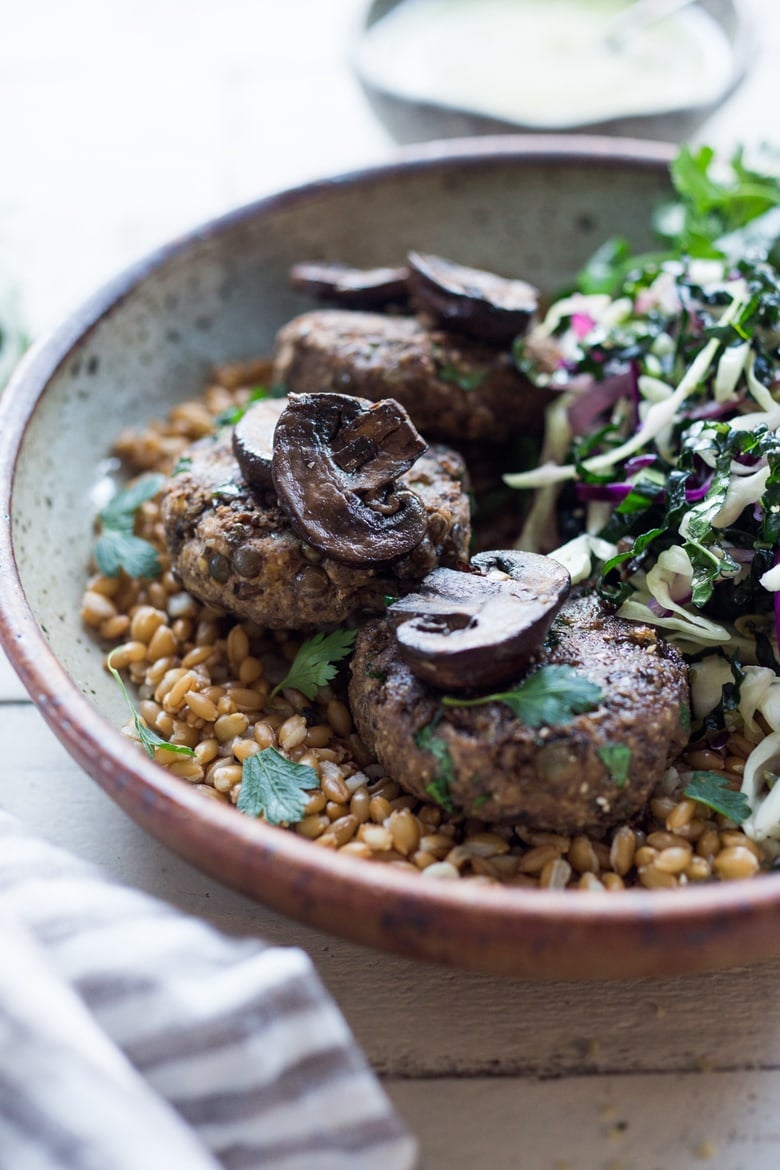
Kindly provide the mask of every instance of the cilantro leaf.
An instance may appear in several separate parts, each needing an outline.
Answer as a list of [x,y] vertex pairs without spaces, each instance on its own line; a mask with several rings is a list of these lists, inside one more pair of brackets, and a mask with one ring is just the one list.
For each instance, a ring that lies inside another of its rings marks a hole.
[[487,367],[478,367],[469,369],[459,367],[451,363],[445,363],[438,369],[438,375],[441,381],[453,384],[467,392],[477,389],[484,381],[488,372]]
[[99,515],[101,530],[93,551],[95,561],[100,572],[114,579],[123,568],[130,576],[149,578],[158,576],[161,569],[158,553],[150,543],[134,535],[135,515],[141,505],[160,491],[166,477],[160,474],[152,474],[141,477],[117,493]]
[[119,671],[111,664],[111,654],[109,654],[106,661],[106,666],[118,684],[130,711],[141,744],[148,755],[154,760],[156,748],[161,748],[174,753],[194,757],[195,753],[189,746],[171,743],[148,727],[134,707]]
[[624,787],[627,781],[632,757],[632,751],[627,745],[618,743],[607,743],[598,749],[597,753],[617,787]]
[[122,568],[132,577],[153,578],[159,575],[161,567],[157,551],[151,544],[143,539],[116,529],[109,528],[103,531],[94,545],[93,554],[95,562],[100,572],[109,578],[115,578]]
[[745,166],[742,149],[736,149],[725,169],[711,147],[703,146],[695,150],[683,144],[669,170],[676,195],[655,211],[653,225],[662,249],[633,256],[624,238],[611,239],[601,246],[578,275],[576,286],[581,292],[617,294],[631,273],[657,271],[663,262],[676,257],[727,258],[735,262],[748,255],[773,257],[780,231],[777,209],[780,204],[780,181],[770,148],[763,148],[756,165],[768,165],[766,174]]
[[564,665],[544,665],[524,680],[515,690],[488,695],[475,699],[467,700],[456,697],[444,697],[441,702],[447,706],[474,706],[496,701],[505,702],[523,723],[531,727],[550,726],[568,723],[577,715],[593,709],[603,700],[603,693],[600,687],[585,677],[577,669]]
[[438,771],[430,783],[426,786],[426,791],[439,806],[450,812],[455,811],[450,792],[450,785],[454,779],[453,765],[448,744],[434,732],[440,718],[440,714],[433,721],[420,729],[413,737],[415,743],[421,750],[429,752],[435,759]]
[[742,228],[780,203],[780,185],[774,176],[761,174],[746,167],[743,160],[743,151],[739,148],[733,155],[729,171],[722,175],[718,174],[718,160],[712,147],[704,146],[695,151],[684,145],[671,165],[671,176],[680,199],[682,213],[672,237],[680,249],[695,255],[714,254],[705,250],[707,244],[719,255],[718,242],[721,237]]
[[248,398],[244,404],[235,404],[227,407],[216,415],[214,419],[214,425],[217,430],[227,427],[233,427],[240,421],[251,405],[258,401],[268,398],[275,398],[286,397],[287,393],[286,387],[278,384],[269,388],[259,385],[252,388]]
[[306,790],[316,788],[318,784],[317,774],[312,767],[289,760],[271,746],[248,757],[244,762],[242,770],[242,781],[236,807],[248,815],[256,817],[263,816],[268,823],[276,825],[297,823],[303,817],[309,798]]
[[212,497],[219,499],[229,499],[239,497],[245,492],[245,489],[235,481],[227,480],[215,485],[211,490]]
[[133,483],[117,492],[100,514],[100,519],[104,528],[118,529],[122,531],[132,531],[137,510],[143,503],[152,498],[162,489],[166,478],[161,474],[155,473],[140,477]]
[[706,771],[695,771],[684,790],[684,795],[707,806],[737,824],[743,823],[751,813],[750,803],[744,792],[732,790],[723,776],[718,773]]
[[309,700],[314,699],[318,688],[327,684],[338,673],[335,664],[350,654],[353,648],[357,631],[340,628],[329,634],[319,633],[302,643],[286,677],[272,689],[269,698],[272,698],[281,691],[289,688],[298,690]]

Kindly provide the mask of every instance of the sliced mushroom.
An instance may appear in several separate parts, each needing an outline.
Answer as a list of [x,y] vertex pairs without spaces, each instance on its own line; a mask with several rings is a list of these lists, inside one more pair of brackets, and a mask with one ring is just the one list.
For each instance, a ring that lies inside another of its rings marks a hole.
[[286,399],[282,398],[260,400],[250,406],[236,424],[233,431],[232,440],[233,451],[245,481],[251,486],[266,490],[273,487],[271,468],[274,430],[281,414],[286,406]]
[[291,395],[275,430],[272,469],[274,486],[294,530],[311,546],[336,560],[359,568],[386,565],[408,554],[422,542],[426,532],[426,513],[418,494],[395,483],[426,448],[403,407],[392,399],[376,403],[336,393]]
[[428,312],[449,329],[495,343],[506,343],[528,330],[538,310],[539,291],[524,281],[504,278],[495,274],[464,266],[428,253],[411,252],[407,257],[410,270],[409,283],[414,300],[418,307]]
[[307,294],[351,308],[379,308],[391,304],[402,304],[408,300],[408,282],[409,272],[406,267],[380,267],[365,270],[334,262],[307,262],[296,264],[290,271],[289,277],[292,287]]
[[333,454],[337,465],[352,476],[351,485],[354,491],[368,492],[377,491],[411,468],[428,446],[411,423],[405,410],[394,400],[387,399],[371,404],[346,425],[334,439]]
[[497,687],[519,678],[541,648],[552,622],[570,590],[570,573],[552,558],[518,551],[483,552],[471,560],[472,572],[437,568],[425,578],[419,591],[395,602],[389,609],[401,655],[418,678],[432,686],[450,690],[466,690]]

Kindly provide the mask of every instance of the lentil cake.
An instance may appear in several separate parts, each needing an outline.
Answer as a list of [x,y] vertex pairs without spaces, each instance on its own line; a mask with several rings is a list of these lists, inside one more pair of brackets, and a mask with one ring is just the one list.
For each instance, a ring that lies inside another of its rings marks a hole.
[[169,478],[162,500],[162,517],[168,546],[182,584],[202,602],[269,628],[299,628],[339,622],[360,611],[381,611],[387,594],[395,595],[439,564],[453,565],[467,557],[471,531],[468,498],[462,484],[466,470],[459,454],[440,445],[432,446],[399,481],[419,496],[425,508],[427,531],[420,545],[397,562],[382,568],[354,568],[322,554],[295,535],[274,491],[253,489],[244,482],[232,449],[230,430],[194,445],[187,454],[185,469]]
[[455,443],[473,441],[504,442],[517,434],[539,434],[549,393],[535,388],[516,368],[509,351],[428,325],[420,318],[342,309],[323,309],[307,312],[293,319],[278,332],[273,357],[273,383],[283,385],[288,392],[337,392],[375,400],[392,397],[403,405],[422,434]]
[[[563,725],[531,726],[522,722],[505,702],[494,701],[475,706],[441,705],[442,694],[419,680],[401,656],[390,618],[374,620],[360,630],[353,659],[349,698],[357,728],[367,746],[405,790],[425,799],[439,780],[454,810],[490,821],[521,821],[532,827],[557,832],[599,831],[641,814],[655,785],[686,744],[689,697],[686,664],[677,650],[660,639],[654,629],[606,614],[596,596],[584,595],[567,600],[554,621],[546,647],[531,671],[545,665],[566,665],[600,688],[602,698],[595,710],[579,714]],[[609,767],[609,748],[616,743],[630,753],[627,766],[616,775]],[[428,728],[438,741],[438,752],[420,735]]]

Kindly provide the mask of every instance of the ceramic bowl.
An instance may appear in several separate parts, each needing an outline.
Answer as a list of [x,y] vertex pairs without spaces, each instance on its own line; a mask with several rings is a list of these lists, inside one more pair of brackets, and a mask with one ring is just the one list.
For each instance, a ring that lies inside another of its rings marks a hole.
[[[540,110],[540,121],[534,125],[492,117],[468,107],[427,99],[422,92],[416,95],[401,91],[380,79],[362,50],[366,33],[404,0],[370,0],[355,41],[353,56],[354,72],[374,113],[398,143],[415,143],[427,140],[473,135],[552,131]],[[699,0],[698,6],[722,29],[731,48],[731,68],[716,99],[702,104],[666,109],[659,107],[640,114],[624,115],[618,110],[609,120],[556,124],[555,131],[638,137],[679,143],[692,136],[731,95],[746,76],[753,53],[753,37],[749,17],[741,0]],[[561,82],[565,85],[565,66]],[[517,80],[522,83],[522,70]]]
[[392,262],[412,247],[457,257],[461,262],[527,276],[548,292],[556,291],[607,236],[619,232],[645,248],[649,210],[668,194],[669,146],[612,140],[520,137],[434,145],[373,169],[281,193],[211,223],[164,248],[116,279],[28,354],[0,400],[0,630],[3,644],[35,703],[67,749],[137,823],[208,874],[294,918],[371,946],[468,969],[526,977],[578,979],[701,971],[766,958],[780,952],[780,876],[673,891],[569,892],[438,882],[318,848],[291,832],[263,824],[199,794],[142,755],[118,730],[126,716],[120,692],[103,668],[101,651],[79,622],[79,608],[91,546],[95,495],[112,441],[122,427],[141,424],[201,389],[213,365],[256,355],[269,347],[278,325],[311,305],[287,286],[288,267],[301,258],[331,258],[368,266]]

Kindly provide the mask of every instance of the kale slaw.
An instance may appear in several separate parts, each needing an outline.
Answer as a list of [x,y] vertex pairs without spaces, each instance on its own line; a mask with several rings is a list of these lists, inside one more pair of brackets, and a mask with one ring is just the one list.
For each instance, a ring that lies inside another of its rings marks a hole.
[[729,733],[737,731],[755,745],[745,765],[742,790],[751,811],[741,828],[771,856],[780,853],[780,628],[780,159],[765,148],[749,166],[741,149],[726,163],[707,146],[694,151],[684,146],[670,169],[678,198],[658,212],[655,223],[662,246],[652,254],[632,255],[624,240],[610,241],[600,249],[570,292],[553,302],[544,320],[514,344],[516,365],[536,384],[553,390],[538,467],[504,477],[511,487],[534,490],[518,547],[550,553],[569,568],[574,582],[591,581],[621,616],[653,624],[683,651],[690,664],[694,722],[692,742],[723,746]]

